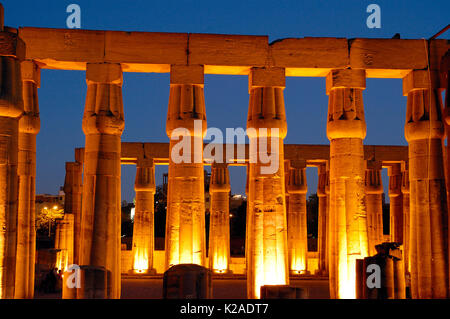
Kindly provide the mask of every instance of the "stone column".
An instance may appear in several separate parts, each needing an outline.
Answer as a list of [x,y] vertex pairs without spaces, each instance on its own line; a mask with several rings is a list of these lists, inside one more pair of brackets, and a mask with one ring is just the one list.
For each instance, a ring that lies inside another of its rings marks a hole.
[[382,167],[380,162],[367,161],[365,176],[365,204],[367,212],[367,221],[368,239],[369,255],[374,256],[377,252],[375,246],[382,243],[384,238],[383,231],[383,218],[382,201],[383,187],[381,177],[381,171]]
[[229,207],[229,203],[230,183],[228,167],[226,163],[213,163],[211,170],[210,186],[209,190],[211,203],[210,218],[209,249],[209,257],[210,269],[216,273],[229,273],[230,255],[230,230]]
[[65,212],[63,218],[56,220],[55,239],[55,248],[60,250],[57,254],[56,267],[63,272],[67,271],[68,266],[73,264],[74,248],[74,214],[68,213],[67,215]]
[[327,175],[326,164],[318,166],[318,186],[317,190],[318,202],[318,263],[318,274],[323,275],[328,275],[328,264],[327,241],[327,237],[328,228],[327,230],[328,208],[328,204],[326,190],[325,192],[327,181]]
[[405,273],[410,274],[411,269],[410,256],[410,246],[409,241],[410,243],[410,196],[409,177],[409,173],[407,163],[404,163],[402,169],[402,183],[401,187],[403,202],[403,237],[404,241],[403,244],[404,258],[404,263]]
[[402,180],[401,163],[396,163],[398,164],[393,164],[388,167],[389,185],[390,209],[390,234],[391,242],[396,242],[402,244],[404,243],[403,227],[403,199],[401,187],[402,185]]
[[79,261],[81,265],[100,267],[104,267],[106,271],[111,273],[111,281],[107,284],[111,287],[110,298],[120,298],[120,289],[121,205],[121,136],[124,126],[124,118],[122,96],[122,70],[120,64],[96,63],[88,63],[86,71],[87,85],[87,93],[86,104],[83,119],[83,130],[86,136],[85,147],[82,204],[82,213]]
[[410,213],[411,294],[413,298],[448,298],[448,238],[447,234],[448,226],[447,221],[448,215],[447,210],[442,141],[444,130],[442,119],[442,101],[440,93],[437,87],[437,76],[434,72],[425,70],[413,70],[403,78],[403,91],[407,98],[407,107],[405,129],[405,136],[409,144]]
[[[82,189],[82,163],[78,161],[75,162],[66,162],[65,169],[66,167],[66,172],[64,185],[65,201],[64,206],[64,210],[65,214],[72,214],[74,221],[74,227],[73,231],[74,235],[73,242],[74,240],[73,255],[73,264],[79,264],[79,247],[80,237],[81,211]],[[81,149],[76,149],[76,158],[77,156],[77,152]]]
[[365,172],[363,142],[366,132],[362,95],[362,91],[365,87],[365,70],[359,70],[343,69],[341,70],[332,70],[327,76],[326,81],[329,98],[327,133],[330,143],[330,241],[334,242],[330,256],[330,294],[332,298],[355,298],[356,276],[355,272],[356,260],[368,256],[368,245],[366,211],[364,202],[365,192],[364,178]]
[[132,268],[131,272],[142,274],[155,274],[156,272],[153,266],[154,238],[154,197],[156,189],[155,182],[155,177],[154,164],[152,159],[148,160],[138,160],[135,183],[135,188],[136,196],[133,234],[132,257]]
[[290,168],[290,160],[285,160],[284,162],[284,166],[285,184],[285,191],[286,189],[285,196],[286,212],[288,215],[289,209],[289,192],[287,191],[289,182]]
[[248,175],[248,187],[247,240],[249,244],[247,259],[247,298],[260,298],[260,287],[264,285],[287,285],[289,280],[287,234],[285,196],[284,157],[283,140],[287,132],[287,128],[284,104],[283,90],[285,86],[285,70],[280,68],[265,69],[261,68],[252,68],[249,75],[249,91],[250,95],[247,125],[247,132],[250,142],[250,157]]
[[307,191],[306,168],[306,161],[291,160],[289,174],[289,183],[287,189],[287,193],[289,193],[289,209],[287,215],[287,227],[288,247],[289,269],[291,274],[308,274],[308,267],[307,252],[308,248],[307,233],[307,218],[306,195]]
[[1,74],[0,81],[0,299],[7,298],[14,298],[16,266],[17,240],[18,184],[18,151],[19,119],[23,112],[22,86],[20,62],[23,58],[25,50],[23,43],[17,35],[17,31],[10,28],[5,32],[3,28],[3,8],[0,4],[0,70]]
[[192,66],[172,65],[170,77],[170,92],[166,130],[170,140],[170,151],[168,181],[168,189],[166,231],[166,269],[177,264],[191,263],[205,266],[206,243],[205,228],[204,172],[203,163],[203,138],[206,133],[206,116],[204,98],[204,75],[203,66]]
[[[327,231],[326,238],[326,257],[327,275],[331,274],[331,269],[334,265],[329,261],[332,260],[332,253],[335,248],[335,242],[331,240],[332,238],[331,230],[330,201],[331,203],[330,196],[330,181],[329,161],[326,162],[326,174],[325,191],[327,204],[326,207],[326,217],[327,215],[326,224]],[[330,282],[330,291],[336,291],[331,285],[331,280]]]
[[20,299],[26,298],[30,299],[34,297],[35,255],[36,240],[35,221],[35,190],[36,168],[36,136],[39,131],[40,127],[39,111],[37,90],[40,85],[40,68],[32,61],[25,61],[21,63],[22,84],[24,108],[24,113],[19,122],[19,141],[18,145],[19,149],[18,171],[19,183],[19,193],[17,231],[17,258],[16,267],[15,298]]

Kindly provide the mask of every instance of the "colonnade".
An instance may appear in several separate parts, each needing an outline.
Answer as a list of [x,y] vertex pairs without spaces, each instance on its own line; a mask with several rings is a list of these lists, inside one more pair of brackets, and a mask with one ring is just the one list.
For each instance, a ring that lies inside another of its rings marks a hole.
[[[380,169],[389,166],[391,215],[391,240],[404,243],[405,264],[411,275],[411,290],[413,298],[446,298],[449,294],[448,225],[447,194],[443,147],[445,128],[441,95],[442,85],[435,70],[410,70],[403,78],[404,93],[407,97],[405,134],[409,147],[409,159],[402,163],[380,163],[375,159],[365,160],[363,142],[366,132],[363,98],[367,74],[363,68],[330,68],[326,77],[326,93],[329,97],[327,121],[327,136],[330,142],[329,159],[319,167],[319,266],[321,273],[329,275],[331,298],[355,298],[356,281],[355,274],[356,260],[373,254],[373,246],[383,240],[380,205],[382,193]],[[269,65],[249,68],[249,102],[246,132],[249,138],[247,232],[246,236],[247,290],[249,298],[258,298],[262,285],[288,285],[290,273],[307,273],[306,202],[307,183],[305,174],[306,162],[293,158],[286,170],[283,140],[288,132],[283,93],[287,69]],[[73,243],[57,245],[74,247],[64,263],[73,262],[86,267],[96,267],[105,271],[109,298],[120,298],[120,196],[121,135],[125,124],[122,99],[123,65],[119,63],[86,63],[87,94],[82,126],[86,138],[84,152],[75,163],[68,163],[65,185],[66,197],[65,211],[73,227]],[[36,92],[40,82],[38,64],[24,58],[24,44],[13,29],[0,27],[3,45],[0,49],[0,298],[33,298],[35,249],[34,210],[36,135],[39,130],[39,111]],[[204,64],[170,64],[170,91],[166,130],[170,141],[168,163],[169,167],[166,233],[166,268],[181,263],[191,263],[206,266],[203,141],[207,126],[204,96]],[[152,273],[154,169],[152,158],[137,162],[135,237],[133,241],[133,272]],[[226,274],[229,269],[229,233],[227,210],[229,179],[226,166],[215,163],[212,168],[211,189],[213,231],[210,236],[210,268]],[[266,151],[279,165],[272,171],[262,155]],[[182,154],[179,148],[181,138],[189,147]]]

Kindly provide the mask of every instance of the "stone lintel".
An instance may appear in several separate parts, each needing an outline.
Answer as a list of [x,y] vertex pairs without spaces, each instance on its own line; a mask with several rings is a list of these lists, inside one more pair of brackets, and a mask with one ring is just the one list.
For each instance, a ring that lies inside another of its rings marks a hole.
[[249,78],[249,90],[260,87],[274,87],[285,88],[286,85],[285,80],[285,68],[259,68],[255,67],[250,69],[248,80]]
[[204,65],[171,65],[170,70],[170,84],[191,85],[199,85],[204,86]]
[[86,79],[88,84],[93,83],[101,83],[122,85],[123,81],[123,75],[121,65],[118,63],[87,63],[86,68]]
[[[425,89],[440,88],[439,74],[435,71],[423,70],[413,70],[407,74],[403,79],[403,96],[407,96],[410,91],[415,90]],[[430,80],[431,77],[431,82]]]
[[331,89],[338,88],[355,88],[366,89],[366,73],[364,69],[335,69],[330,71],[326,77],[326,93],[328,96]]

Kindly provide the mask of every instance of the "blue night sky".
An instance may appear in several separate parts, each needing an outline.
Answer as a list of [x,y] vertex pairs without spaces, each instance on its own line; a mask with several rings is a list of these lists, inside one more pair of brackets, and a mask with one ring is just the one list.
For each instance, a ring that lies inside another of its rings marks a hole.
[[[429,38],[449,23],[450,1],[360,0],[336,1],[230,1],[114,1],[50,0],[30,1],[7,0],[2,2],[5,9],[5,25],[13,27],[25,26],[59,28],[66,28],[66,7],[73,2],[81,6],[81,29],[134,31],[268,35],[270,41],[291,37],[343,37],[390,38],[396,33],[400,33],[402,38]],[[84,147],[84,136],[81,126],[86,91],[85,72],[77,71],[42,70],[39,95],[41,130],[37,138],[37,193],[55,194],[64,182],[65,162],[74,160],[74,147]],[[125,73],[123,89],[124,108],[126,124],[122,137],[122,141],[159,142],[168,142],[165,126],[169,89],[169,74],[151,74]],[[327,99],[324,78],[287,78],[285,93],[286,111],[288,118],[288,134],[284,143],[309,144],[329,144],[326,134]],[[407,99],[402,96],[402,83],[400,79],[368,79],[364,97],[367,131],[366,144],[406,145],[404,134],[404,119]],[[208,126],[223,129],[227,127],[245,127],[248,105],[247,76],[234,76],[205,75],[205,94]],[[135,166],[122,166],[122,199],[131,201],[134,197]],[[369,29],[366,25],[366,8],[371,2],[381,6],[381,29]],[[232,193],[245,193],[245,167],[230,168]],[[307,172],[309,191],[314,193],[317,186],[316,169],[311,167]],[[157,184],[162,182],[162,173],[167,171],[167,167],[156,167]],[[447,33],[440,38],[450,38]]]

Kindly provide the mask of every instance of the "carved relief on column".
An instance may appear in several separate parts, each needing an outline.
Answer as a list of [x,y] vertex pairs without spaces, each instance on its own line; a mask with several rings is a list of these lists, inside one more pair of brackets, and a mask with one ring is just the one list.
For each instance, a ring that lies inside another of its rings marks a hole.
[[289,269],[292,274],[309,274],[307,255],[308,250],[307,221],[307,216],[306,195],[307,191],[306,168],[306,161],[301,161],[293,160],[290,162],[289,177],[289,181],[287,189],[287,193],[289,193],[289,210],[287,214],[287,221],[288,231],[287,229],[288,243]]
[[[247,222],[247,238],[249,245],[247,252],[247,298],[260,298],[260,287],[264,285],[284,285],[289,283],[286,217],[284,167],[284,155],[283,140],[287,132],[287,128],[284,104],[283,90],[285,86],[285,70],[278,68],[269,69],[261,68],[252,68],[249,75],[249,91],[250,95],[247,125],[247,133],[250,143],[249,183]],[[269,160],[260,157],[270,154]]]
[[356,276],[355,272],[356,260],[366,257],[368,253],[368,248],[366,212],[364,201],[365,193],[364,181],[365,171],[363,143],[366,133],[366,127],[362,96],[362,92],[365,87],[365,70],[360,70],[344,69],[340,70],[332,70],[327,76],[327,93],[329,97],[327,135],[330,141],[330,241],[335,243],[330,255],[330,294],[332,298],[355,298]]
[[410,213],[410,224],[411,292],[412,298],[448,298],[448,226],[447,222],[448,218],[443,158],[442,140],[444,133],[444,126],[442,120],[442,102],[441,95],[437,86],[437,75],[433,71],[417,70],[410,72],[403,80],[404,95],[407,95],[407,106],[405,130],[405,136],[409,144]]
[[229,273],[230,255],[230,227],[229,204],[230,182],[228,167],[226,163],[213,163],[211,169],[210,189],[209,187],[211,204],[210,219],[209,250],[209,257],[210,269],[216,273]]
[[120,272],[121,222],[121,135],[124,128],[124,118],[122,96],[122,70],[120,64],[98,63],[88,63],[86,71],[87,93],[85,109],[83,119],[83,130],[86,136],[84,155],[84,165],[81,232],[80,237],[80,252],[79,261],[81,265],[104,267],[106,272],[111,272],[109,285],[110,289],[109,298],[120,298]]
[[132,268],[131,272],[141,274],[155,273],[153,266],[154,238],[154,197],[156,189],[155,180],[154,164],[152,159],[146,160],[139,159],[137,163],[135,186],[136,197],[135,204],[135,211],[133,227],[132,262]]
[[205,223],[204,180],[203,155],[203,138],[206,133],[206,115],[204,97],[204,73],[203,66],[197,65],[193,66],[171,65],[170,91],[166,131],[170,139],[170,151],[168,181],[168,190],[166,232],[166,269],[173,265],[185,263],[192,263],[205,266],[206,248]]
[[365,202],[367,214],[367,229],[368,233],[369,255],[373,256],[377,254],[375,246],[382,243],[384,241],[383,228],[383,212],[382,201],[383,187],[381,177],[381,171],[382,167],[380,162],[367,161],[365,176],[365,190],[366,194],[365,198]]
[[318,274],[323,275],[328,275],[328,249],[327,238],[328,226],[327,228],[328,220],[328,202],[326,190],[326,186],[328,183],[328,176],[326,166],[326,162],[325,164],[318,166],[318,185],[317,189],[318,203],[318,249],[319,256],[318,267]]
[[21,63],[22,86],[23,94],[24,112],[19,121],[18,164],[19,192],[17,234],[17,255],[16,272],[15,295],[15,299],[30,298],[34,298],[35,255],[36,238],[35,225],[35,190],[36,168],[36,136],[40,129],[38,98],[37,90],[40,85],[40,68],[32,61],[27,60]]
[[7,298],[14,298],[16,270],[17,238],[18,188],[18,141],[19,119],[23,113],[22,87],[20,61],[24,59],[25,46],[22,40],[17,36],[17,30],[10,28],[4,32],[3,23],[3,8],[0,4],[0,118],[0,299]]
[[390,241],[399,243],[403,245],[404,244],[403,223],[403,199],[401,187],[402,187],[402,177],[401,166],[400,162],[395,164],[391,164],[388,168],[389,184],[390,210]]

